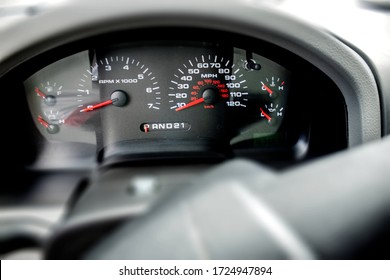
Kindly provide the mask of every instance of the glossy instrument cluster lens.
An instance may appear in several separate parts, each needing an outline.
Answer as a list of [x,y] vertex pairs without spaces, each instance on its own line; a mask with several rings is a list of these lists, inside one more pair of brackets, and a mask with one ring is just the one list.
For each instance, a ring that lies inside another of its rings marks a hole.
[[86,50],[57,61],[38,71],[25,81],[26,96],[34,123],[41,134],[49,141],[95,143],[107,146],[117,143],[141,143],[151,141],[173,141],[172,145],[187,141],[213,141],[232,146],[250,142],[252,146],[256,139],[278,135],[286,132],[282,122],[288,118],[291,72],[281,65],[268,58],[248,49],[205,42],[200,43],[188,42],[177,43],[167,42],[126,44]]

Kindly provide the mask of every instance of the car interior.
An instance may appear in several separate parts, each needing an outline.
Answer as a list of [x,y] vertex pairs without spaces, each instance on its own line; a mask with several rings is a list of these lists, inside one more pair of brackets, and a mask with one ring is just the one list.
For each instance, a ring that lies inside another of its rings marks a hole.
[[4,0],[0,2],[0,83],[4,97],[2,110],[3,182],[0,191],[0,259],[123,259],[127,260],[158,259],[288,259],[292,260],[359,259],[389,259],[390,211],[390,0],[307,1],[303,0],[252,0],[144,1]]

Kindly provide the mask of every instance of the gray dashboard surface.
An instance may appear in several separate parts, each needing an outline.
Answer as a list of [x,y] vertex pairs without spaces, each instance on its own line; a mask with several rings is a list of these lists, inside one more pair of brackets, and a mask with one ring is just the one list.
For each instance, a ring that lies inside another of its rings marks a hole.
[[[273,6],[281,12],[285,13],[327,30],[348,44],[364,56],[369,61],[370,65],[375,72],[383,104],[383,134],[390,134],[390,115],[389,113],[390,105],[390,16],[389,1],[361,0],[345,0],[341,1],[333,0],[320,0],[316,1],[298,0],[284,0],[279,2]],[[269,1],[253,0],[259,3]]]

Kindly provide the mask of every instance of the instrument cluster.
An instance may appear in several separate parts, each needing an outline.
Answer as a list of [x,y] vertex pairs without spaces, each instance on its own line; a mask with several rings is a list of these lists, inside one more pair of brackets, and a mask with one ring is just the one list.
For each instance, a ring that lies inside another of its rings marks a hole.
[[124,43],[87,49],[54,62],[36,72],[23,82],[29,108],[37,130],[48,142],[63,143],[84,143],[95,145],[104,159],[121,156],[176,154],[187,152],[195,155],[216,154],[226,154],[241,150],[256,151],[285,147],[297,142],[302,135],[302,125],[293,122],[306,123],[298,118],[299,108],[294,106],[293,95],[294,73],[281,63],[262,55],[261,51],[216,42],[171,41]]

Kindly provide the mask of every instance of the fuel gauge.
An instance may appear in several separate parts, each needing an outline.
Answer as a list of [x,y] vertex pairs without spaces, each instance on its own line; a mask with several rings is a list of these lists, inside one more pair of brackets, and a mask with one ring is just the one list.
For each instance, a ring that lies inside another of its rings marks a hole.
[[34,87],[34,92],[36,95],[39,101],[48,106],[52,106],[56,105],[57,101],[57,99],[63,92],[63,86],[56,83],[57,82],[45,81],[47,82],[43,82],[38,85]]

